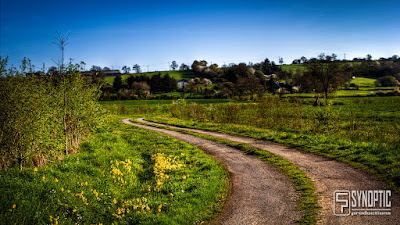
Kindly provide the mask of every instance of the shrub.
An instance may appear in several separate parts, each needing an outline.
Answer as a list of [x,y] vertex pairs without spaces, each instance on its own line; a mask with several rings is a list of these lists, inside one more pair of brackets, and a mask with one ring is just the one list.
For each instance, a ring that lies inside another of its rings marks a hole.
[[376,82],[375,83],[376,86],[389,87],[394,87],[399,86],[399,82],[392,76],[386,76],[378,78]]
[[[70,64],[63,74],[58,73],[51,75],[36,75],[32,71],[26,72],[27,67],[32,67],[29,60],[24,59],[20,72],[13,68],[5,71],[2,65],[2,75],[0,79],[0,162],[0,169],[5,169],[9,166],[17,163],[22,170],[23,165],[35,164],[37,167],[51,159],[60,158],[65,154],[72,152],[79,142],[90,134],[100,122],[102,113],[97,102],[99,95],[99,87],[87,83],[81,76],[79,72],[80,66]],[[6,65],[8,61],[0,58],[2,64]]]

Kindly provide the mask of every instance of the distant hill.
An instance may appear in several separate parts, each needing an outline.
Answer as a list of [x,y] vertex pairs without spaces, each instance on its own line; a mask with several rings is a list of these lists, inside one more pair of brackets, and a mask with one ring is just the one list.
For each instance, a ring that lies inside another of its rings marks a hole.
[[[184,70],[179,70],[175,71],[165,71],[149,72],[139,73],[123,74],[122,76],[122,80],[125,81],[130,75],[137,76],[143,75],[151,77],[156,74],[161,73],[162,76],[168,74],[172,77],[178,80],[182,79],[189,80],[196,77],[194,73],[192,71]],[[112,84],[115,78],[115,76],[106,76],[105,79],[107,83]]]

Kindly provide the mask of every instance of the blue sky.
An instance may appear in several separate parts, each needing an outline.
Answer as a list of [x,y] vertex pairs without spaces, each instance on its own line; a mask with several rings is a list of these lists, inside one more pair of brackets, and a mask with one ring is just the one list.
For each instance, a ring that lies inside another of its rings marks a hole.
[[19,65],[23,57],[29,57],[38,68],[45,62],[47,67],[54,65],[53,60],[59,61],[61,53],[53,43],[57,30],[61,33],[70,32],[69,44],[66,49],[66,58],[73,58],[75,62],[85,61],[87,70],[93,65],[106,66],[117,68],[127,65],[139,64],[143,70],[166,70],[170,62],[174,60],[179,64],[184,63],[191,65],[194,60],[205,60],[221,65],[225,63],[260,62],[267,57],[277,62],[279,56],[283,58],[285,63],[291,63],[293,59],[303,56],[314,57],[323,52],[327,54],[336,53],[341,59],[346,52],[346,58],[363,57],[370,53],[375,58],[392,56],[394,54],[400,55],[400,1],[339,0],[333,1],[291,1],[287,0],[275,1],[237,1],[233,0],[229,1],[123,1],[119,0],[107,1],[98,0],[94,1],[75,0],[65,1],[45,0],[39,1],[1,0],[0,33],[1,38],[0,49],[2,57],[9,56],[12,64]]

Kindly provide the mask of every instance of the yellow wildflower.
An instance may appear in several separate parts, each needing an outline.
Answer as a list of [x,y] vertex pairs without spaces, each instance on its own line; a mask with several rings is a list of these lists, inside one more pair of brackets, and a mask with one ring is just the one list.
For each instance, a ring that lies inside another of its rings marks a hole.
[[55,178],[55,182],[58,182],[58,180],[59,179]]
[[158,212],[161,212],[162,205],[161,203],[158,207]]
[[64,188],[61,188],[61,192],[65,191],[64,190]]
[[45,181],[46,180],[45,176],[42,176],[42,180]]
[[12,209],[15,209],[16,208],[16,204],[13,204]]
[[38,170],[38,168],[36,167],[32,170],[35,172],[39,171]]
[[113,202],[115,204],[117,204],[117,201],[114,197]]

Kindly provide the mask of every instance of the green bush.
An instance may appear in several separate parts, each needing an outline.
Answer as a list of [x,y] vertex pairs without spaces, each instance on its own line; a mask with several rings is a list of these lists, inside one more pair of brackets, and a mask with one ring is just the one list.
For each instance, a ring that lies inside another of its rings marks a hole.
[[47,161],[57,158],[62,158],[64,154],[74,151],[74,147],[94,130],[101,120],[102,112],[97,102],[99,95],[99,87],[88,84],[79,72],[80,65],[69,64],[64,73],[57,73],[50,75],[45,75],[38,73],[33,73],[32,66],[29,60],[24,59],[19,71],[12,67],[6,71],[8,58],[0,59],[1,63],[0,92],[0,169],[4,169],[17,163],[21,167],[33,164],[37,166],[44,165]]
[[399,86],[399,82],[392,76],[383,76],[385,77],[378,78],[376,82],[375,83],[376,86],[387,87],[394,87]]

